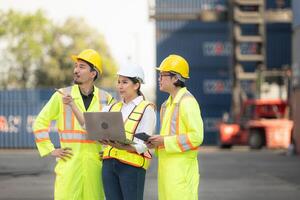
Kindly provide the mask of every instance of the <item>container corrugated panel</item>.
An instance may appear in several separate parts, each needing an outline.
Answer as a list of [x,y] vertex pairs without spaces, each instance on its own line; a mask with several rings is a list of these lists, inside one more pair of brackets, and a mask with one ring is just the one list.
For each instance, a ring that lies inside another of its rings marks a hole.
[[292,2],[293,16],[293,27],[295,27],[300,26],[300,8],[299,10],[300,6],[300,1],[295,0]]
[[227,68],[231,60],[231,50],[232,46],[229,40],[229,29],[227,23],[203,23],[198,21],[180,22],[176,21],[170,22],[164,21],[166,22],[157,22],[157,58],[158,64],[167,56],[170,54],[179,54],[186,58],[189,62],[191,68],[209,68],[213,69],[222,68]]
[[[166,21],[157,23],[157,58],[158,64],[168,55],[173,53],[181,55],[188,60],[191,68],[225,68],[231,65],[231,52],[232,46],[229,39],[229,27],[227,23],[204,23],[196,21],[190,21],[186,22],[180,21]],[[267,24],[266,58],[268,68],[280,68],[284,65],[291,65],[291,37],[292,33],[291,24],[284,23],[284,24],[277,23],[273,24]],[[246,43],[242,45],[242,53],[247,54],[253,54],[257,52],[258,46],[254,43]],[[255,64],[251,63],[245,63],[246,72],[255,70]],[[255,27],[250,27],[250,26],[246,28],[246,33],[251,33]]]
[[[35,118],[43,106],[50,97],[54,90],[10,90],[8,91],[0,91],[0,148],[31,148],[35,147],[34,138],[32,131],[32,125]],[[58,138],[57,133],[51,132],[52,138],[55,146],[58,146]]]
[[232,88],[231,74],[226,71],[209,71],[195,70],[191,70],[190,74],[190,78],[187,82],[187,86],[201,105],[205,106],[210,105],[229,105],[231,102],[231,86]]
[[291,59],[292,51],[291,53],[292,43],[292,29],[291,24],[286,24],[288,23],[283,24],[277,23],[275,24],[267,24],[267,50],[266,48],[267,54],[267,64],[268,68],[280,68],[284,65],[291,65]]
[[159,13],[172,13],[176,14],[191,13],[198,13],[202,10],[217,10],[221,11],[226,9],[228,4],[227,0],[176,0],[156,0],[156,12]]
[[[267,0],[266,3],[266,9],[278,9],[287,8],[291,8],[291,0]],[[298,0],[294,0],[293,2],[297,1]]]

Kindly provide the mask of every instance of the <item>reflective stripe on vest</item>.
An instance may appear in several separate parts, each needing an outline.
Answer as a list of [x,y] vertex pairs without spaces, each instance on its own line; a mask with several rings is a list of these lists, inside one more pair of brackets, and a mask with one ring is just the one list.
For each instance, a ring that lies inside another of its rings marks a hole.
[[104,106],[108,105],[112,102],[113,98],[109,99],[109,97],[110,97],[106,91],[99,89],[98,95],[99,103],[99,110],[101,111],[103,107]]
[[[86,131],[78,130],[74,130],[75,117],[70,106],[63,104],[64,116],[64,130],[59,130],[60,141],[63,142],[74,142],[89,143],[93,143],[96,141],[87,140],[86,133]],[[107,104],[109,100],[109,96],[107,92],[104,91],[99,89],[98,93],[99,103],[99,109],[100,109]],[[72,86],[63,89],[64,93],[67,94],[71,94],[72,88]]]
[[[67,130],[73,130],[74,124],[74,117],[71,107],[64,104],[63,103],[64,117],[64,129]],[[67,94],[71,95],[72,87],[72,86],[68,87],[67,87],[63,89],[64,93]]]
[[[177,142],[179,146],[182,151],[193,150],[198,149],[198,147],[193,147],[192,143],[190,141],[189,136],[185,133],[180,134],[179,131],[179,112],[180,102],[186,97],[192,97],[194,98],[192,94],[188,92],[186,92],[175,105],[173,111],[171,115],[170,127],[169,132],[170,130],[169,135],[177,135]],[[165,101],[162,105],[161,110],[160,117],[161,115],[161,123],[163,122],[163,118],[165,114],[166,108],[166,103]]]
[[118,159],[119,161],[127,164],[133,166],[137,167],[141,167],[145,169],[145,170],[149,167],[150,163],[150,158],[144,157],[139,154],[118,149],[114,148],[110,146],[107,146],[104,150],[103,155],[103,159],[107,159],[114,158]]
[[34,132],[35,140],[36,142],[40,142],[46,140],[50,140],[48,132],[48,129],[41,129],[43,130],[39,130]]
[[96,141],[88,140],[87,141],[87,136],[86,132],[82,131],[60,131],[59,129],[59,134],[60,140],[61,142],[70,143],[74,142],[81,143],[93,143]]
[[[114,148],[110,146],[108,146],[104,149],[103,158],[104,159],[115,158],[124,163],[137,167],[142,167],[146,170],[148,168],[150,164],[150,160],[151,156],[150,152],[146,152],[142,155],[136,153],[118,149]],[[125,130],[127,139],[133,140],[134,136],[134,134],[143,115],[147,106],[151,105],[152,104],[146,101],[142,101],[140,104],[135,107],[128,117],[124,123],[125,123]],[[112,106],[110,110],[116,112],[121,111],[122,106],[122,102],[118,102],[118,103],[112,105]]]

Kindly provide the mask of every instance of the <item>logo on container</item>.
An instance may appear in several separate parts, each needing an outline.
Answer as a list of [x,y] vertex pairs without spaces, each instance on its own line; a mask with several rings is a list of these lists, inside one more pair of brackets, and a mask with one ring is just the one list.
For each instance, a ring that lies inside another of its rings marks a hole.
[[0,118],[0,132],[7,133],[19,133],[20,131],[22,120],[21,116],[19,115],[13,115],[5,116],[1,115]]
[[[232,94],[232,81],[227,79],[206,79],[204,80],[203,81],[203,90],[204,94]],[[241,87],[243,91],[250,95],[251,94],[253,94],[253,86],[252,86],[254,83],[250,81],[244,81],[242,82],[241,83]]]
[[231,55],[232,46],[230,42],[218,41],[208,41],[203,43],[203,55],[206,56],[227,56]]
[[241,51],[241,54],[247,55],[251,55],[259,53],[258,52],[258,44],[256,43],[251,43],[247,42],[249,43],[241,43],[240,47]]
[[231,82],[230,80],[212,79],[208,79],[203,81],[203,88],[204,94],[230,94],[231,92]]

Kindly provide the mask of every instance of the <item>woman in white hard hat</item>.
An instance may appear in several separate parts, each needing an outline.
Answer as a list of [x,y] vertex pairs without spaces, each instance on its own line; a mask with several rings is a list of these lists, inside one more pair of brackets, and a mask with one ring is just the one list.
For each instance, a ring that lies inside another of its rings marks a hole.
[[[149,166],[151,158],[151,155],[143,141],[133,136],[137,133],[145,133],[152,136],[156,123],[156,116],[154,106],[151,102],[145,101],[140,89],[142,83],[144,83],[144,74],[142,68],[134,65],[130,65],[128,66],[124,66],[119,70],[118,75],[117,89],[122,100],[110,106],[104,107],[103,111],[111,112],[116,112],[121,111],[123,117],[125,130],[127,139],[133,140],[136,144],[132,145],[128,145],[107,141],[100,141],[107,145],[104,150],[103,155],[103,164],[102,173],[105,195],[107,200],[139,200],[143,199],[143,196],[146,170]],[[72,102],[72,97],[64,97],[64,102],[70,105],[74,113],[82,125],[84,125],[84,120],[82,114],[77,109]]]

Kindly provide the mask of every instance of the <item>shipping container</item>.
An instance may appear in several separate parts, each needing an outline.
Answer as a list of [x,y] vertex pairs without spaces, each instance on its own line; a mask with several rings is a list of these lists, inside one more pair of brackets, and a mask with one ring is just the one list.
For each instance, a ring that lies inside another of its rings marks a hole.
[[[43,106],[47,101],[50,97],[54,90],[9,90],[7,91],[0,91],[0,148],[31,148],[35,147],[34,138],[32,131],[32,125],[36,116]],[[58,137],[56,132],[52,131],[51,133],[53,141],[56,146],[58,145]],[[50,130],[54,130],[53,128]]]
[[[291,1],[293,0],[267,0],[266,3],[266,9],[280,9],[291,8]],[[292,2],[296,1],[298,0],[295,0]]]
[[164,14],[172,13],[179,14],[190,13],[194,13],[209,10],[213,10],[221,12],[227,11],[228,1],[226,0],[179,0],[156,0],[156,12],[159,13],[166,13]]
[[[187,81],[187,86],[199,102],[201,108],[204,108],[203,117],[206,126],[207,137],[204,143],[209,144],[216,142],[217,130],[215,124],[221,117],[224,110],[229,110],[231,102],[232,70],[233,72],[232,60],[231,27],[229,21],[221,21],[208,23],[198,20],[180,20],[176,19],[170,20],[161,20],[159,18],[156,22],[156,49],[157,67],[164,58],[171,54],[178,54],[186,58],[190,66],[190,74],[191,78]],[[286,24],[268,23],[266,26],[266,62],[269,69],[276,68],[280,68],[284,65],[291,65],[291,25],[287,23]],[[171,8],[183,7],[179,12],[192,12],[199,7],[201,1],[160,0],[162,1],[156,1],[158,6],[162,8],[159,12],[171,12]],[[260,49],[257,43],[242,43],[241,48],[243,54],[256,54]],[[254,83],[250,81],[242,81],[242,87],[249,97],[254,97],[253,93],[255,89]],[[283,5],[278,5],[281,3],[267,0],[266,5],[267,9],[287,8],[290,7],[290,0]],[[244,25],[242,28],[243,34],[250,35],[255,35],[258,31],[257,25]],[[256,70],[257,63],[253,62],[243,62],[242,64],[245,71],[252,72]],[[158,108],[168,96],[164,93],[160,92],[157,87],[157,102]],[[224,4],[227,10],[227,0]],[[216,106],[220,111],[215,110]],[[203,5],[210,2],[206,1]]]
[[231,51],[231,45],[229,41],[229,29],[227,23],[205,23],[198,21],[164,21],[160,22],[157,22],[157,58],[158,62],[170,54],[179,54],[186,58],[189,62],[191,68],[199,68],[206,67],[214,69],[228,67]]
[[267,42],[266,40],[267,46],[267,50],[266,48],[267,54],[267,64],[268,68],[272,69],[273,68],[280,68],[285,65],[291,66],[292,44],[292,25],[289,23],[277,23],[273,24],[267,24]]
[[[179,54],[186,58],[189,62],[191,68],[195,68],[218,69],[231,67],[231,58],[232,46],[229,37],[229,27],[228,23],[206,23],[198,21],[163,21],[161,22],[157,22],[157,59],[158,63],[169,54]],[[286,65],[291,66],[291,32],[292,34],[291,24],[285,23],[266,24],[266,62],[268,68],[280,68]],[[241,50],[242,54],[253,54],[257,53],[259,48],[257,43],[241,43]],[[249,62],[244,64],[246,71],[254,71],[256,64]],[[245,34],[254,33],[256,28],[253,26],[249,26],[245,28]]]
[[[34,137],[32,131],[32,126],[35,119],[37,115],[50,98],[54,91],[53,89],[29,89],[27,90],[14,90],[0,91],[0,148],[33,148],[36,146],[34,141]],[[52,122],[50,128],[50,137],[55,146],[58,147],[59,145],[59,139],[56,128],[54,122]],[[115,91],[107,89],[113,96],[117,96],[116,95]]]

